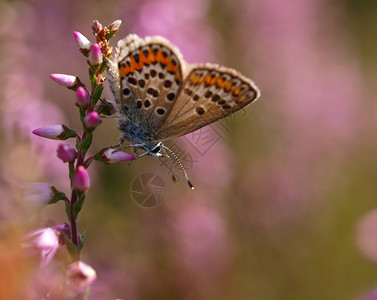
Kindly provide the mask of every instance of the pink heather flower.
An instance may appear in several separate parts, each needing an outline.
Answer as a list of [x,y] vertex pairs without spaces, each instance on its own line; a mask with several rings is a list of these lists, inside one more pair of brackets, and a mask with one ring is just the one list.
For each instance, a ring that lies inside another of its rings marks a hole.
[[56,82],[66,87],[70,88],[74,87],[77,83],[77,77],[72,75],[62,74],[57,74],[55,73],[50,75],[50,78]]
[[103,153],[102,158],[108,163],[117,163],[126,161],[130,161],[136,158],[135,157],[135,156],[129,153],[128,153],[114,149],[110,149],[112,148],[108,149]]
[[62,125],[52,125],[48,126],[36,129],[32,131],[32,133],[38,136],[39,136],[50,139],[59,139],[59,138],[65,131]]
[[110,31],[110,32],[114,33],[118,31],[121,25],[122,21],[121,20],[117,20],[113,22],[109,25],[107,27]]
[[78,261],[71,264],[67,267],[66,274],[66,282],[70,289],[73,294],[76,294],[84,291],[88,287],[93,284],[97,277],[96,272],[92,267],[82,261]]
[[25,186],[26,190],[23,198],[26,204],[33,206],[38,206],[47,204],[54,198],[54,194],[51,188],[52,187],[50,184],[42,182],[36,182],[34,183],[25,183]]
[[64,162],[73,162],[75,159],[77,155],[77,151],[74,148],[67,144],[59,144],[57,150],[57,157],[63,161]]
[[78,45],[81,50],[85,50],[89,52],[92,46],[92,43],[83,35],[80,32],[74,31],[74,36],[76,41]]
[[366,300],[377,300],[377,288],[376,288],[370,292],[365,298],[362,299]]
[[[52,259],[56,252],[59,245],[59,239],[57,231],[51,228],[47,227],[48,228],[43,228],[35,230],[27,234],[22,238],[25,240],[29,240],[22,246],[26,249],[31,249],[36,252],[40,254],[41,260],[41,265],[40,263],[41,268],[46,267]],[[32,240],[30,239],[35,238]]]
[[78,192],[84,192],[89,189],[90,185],[90,180],[89,175],[85,167],[83,166],[78,166],[78,167],[72,181],[73,189]]
[[93,45],[91,50],[89,54],[89,64],[94,67],[95,66],[97,66],[101,64],[103,60],[102,53],[100,46],[97,43]]
[[61,245],[65,245],[66,243],[66,239],[69,239],[71,233],[70,226],[66,223],[58,225],[52,227],[52,229],[56,230],[59,234],[59,244]]
[[358,223],[356,231],[356,243],[361,253],[365,257],[377,263],[377,242],[376,238],[377,230],[377,209],[369,211],[366,215],[364,215]]
[[99,116],[97,112],[93,111],[91,112],[89,112],[84,118],[84,123],[87,128],[92,129],[96,128],[100,123],[101,121]]
[[76,100],[77,105],[81,107],[85,107],[89,106],[90,102],[90,96],[86,89],[80,86],[77,90],[76,93]]

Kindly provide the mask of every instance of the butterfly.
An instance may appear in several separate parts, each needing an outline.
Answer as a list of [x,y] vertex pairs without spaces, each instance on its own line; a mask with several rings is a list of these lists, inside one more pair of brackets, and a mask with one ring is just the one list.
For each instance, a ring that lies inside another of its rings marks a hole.
[[114,59],[107,61],[108,69],[108,78],[111,90],[114,95],[119,122],[118,127],[121,133],[119,146],[128,141],[132,143],[129,147],[142,148],[145,152],[135,158],[147,155],[155,157],[169,156],[163,154],[163,150],[169,151],[177,160],[182,169],[190,187],[193,188],[185,170],[179,159],[163,142],[167,140],[187,134],[227,116],[241,109],[260,97],[260,91],[252,81],[235,70],[215,64],[190,64],[185,62],[179,50],[167,40],[160,36],[147,37],[143,39],[135,34],[131,34],[118,42],[117,49]]

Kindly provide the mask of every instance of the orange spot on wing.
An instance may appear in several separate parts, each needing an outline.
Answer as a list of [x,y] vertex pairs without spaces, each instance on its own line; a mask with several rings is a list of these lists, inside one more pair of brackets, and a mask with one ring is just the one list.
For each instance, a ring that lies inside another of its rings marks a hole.
[[178,71],[176,74],[176,78],[178,81],[182,81],[182,78],[180,73]]
[[169,60],[168,56],[166,57],[165,58],[162,54],[161,57],[160,62],[164,64],[167,64],[168,62],[168,58]]
[[224,84],[225,86],[225,81],[220,77],[218,77],[217,80],[216,84],[218,88],[223,88]]
[[168,65],[168,72],[176,72],[178,69],[178,65],[174,65],[174,64],[170,62]]
[[226,80],[225,85],[224,87],[227,92],[231,91],[233,88],[231,82],[232,81],[227,81]]
[[238,96],[240,93],[240,91],[237,87],[232,93],[233,95]]
[[143,56],[142,64],[143,63],[144,64],[148,64],[148,66],[151,62],[149,58],[150,57],[147,57]]
[[126,73],[126,68],[125,67],[121,67],[119,70],[120,77],[124,77]]
[[142,50],[139,50],[140,63],[143,65],[146,63],[148,63],[148,58],[146,57],[145,56]]
[[127,67],[122,67],[119,69],[120,75],[120,77],[124,77],[126,75],[130,73],[133,73],[134,71],[134,70],[131,65],[131,67],[125,66]]
[[132,55],[130,56],[131,64],[131,68],[133,67],[134,69],[139,70],[142,68],[142,63],[140,59],[139,58],[139,62],[137,63]]
[[212,78],[213,77],[209,74],[207,74],[204,79],[205,83],[209,85],[210,85]]
[[158,52],[155,56],[151,48],[149,49],[149,53],[150,61],[152,62],[156,62],[157,60],[157,58]]
[[203,81],[202,78],[194,73],[192,74],[191,74],[190,78],[190,82],[193,84],[201,83]]
[[158,49],[158,51],[156,55],[156,59],[159,63],[161,61],[163,57],[162,53],[160,49]]
[[214,85],[217,80],[217,77],[211,77],[210,83],[208,84],[213,85]]

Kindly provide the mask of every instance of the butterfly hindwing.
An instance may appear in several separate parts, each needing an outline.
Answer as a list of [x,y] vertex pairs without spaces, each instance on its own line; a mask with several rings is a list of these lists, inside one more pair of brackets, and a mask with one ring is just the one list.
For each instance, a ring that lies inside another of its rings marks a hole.
[[144,40],[134,35],[121,41],[118,61],[121,98],[121,108],[127,116],[135,125],[144,127],[144,129],[152,131],[159,128],[170,112],[177,99],[179,87],[182,85],[182,60],[179,51],[166,40],[161,37],[151,37]]
[[205,64],[193,66],[184,79],[177,100],[165,121],[159,129],[156,135],[159,140],[166,140],[175,137],[181,136],[196,130],[215,121],[225,117],[241,109],[258,98],[260,93],[258,89],[252,81],[233,69],[227,68],[212,64]]

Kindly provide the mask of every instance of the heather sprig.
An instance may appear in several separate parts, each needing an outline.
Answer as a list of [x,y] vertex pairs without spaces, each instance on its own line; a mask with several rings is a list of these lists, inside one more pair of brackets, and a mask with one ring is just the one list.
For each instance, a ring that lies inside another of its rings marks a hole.
[[[96,278],[94,269],[80,261],[80,254],[84,245],[86,233],[78,231],[77,220],[78,216],[83,206],[87,192],[90,187],[90,177],[87,169],[94,159],[107,164],[133,160],[134,155],[113,149],[105,148],[92,155],[88,154],[91,146],[95,129],[101,124],[101,116],[110,114],[113,109],[111,102],[100,100],[105,79],[104,73],[107,69],[105,61],[112,58],[112,49],[109,45],[109,40],[118,31],[121,21],[117,20],[104,28],[98,21],[94,21],[92,25],[95,42],[93,43],[79,32],[75,31],[74,36],[80,51],[87,60],[89,67],[89,82],[88,86],[78,76],[62,74],[51,74],[50,78],[61,85],[75,92],[74,96],[82,126],[81,130],[72,129],[64,125],[51,125],[33,130],[33,134],[49,139],[62,140],[75,139],[75,147],[65,144],[58,144],[57,149],[57,157],[68,165],[71,190],[69,197],[55,187],[46,183],[38,183],[38,189],[44,193],[40,195],[44,200],[39,203],[46,204],[53,204],[59,201],[64,201],[66,214],[68,219],[66,224],[53,227],[38,229],[25,236],[28,238],[35,237],[28,245],[39,251],[42,258],[41,266],[46,267],[54,255],[59,245],[65,244],[72,258],[72,263],[67,270],[69,286],[76,292],[82,292],[82,287],[88,287]],[[83,282],[73,280],[79,272],[91,274],[90,279]],[[37,197],[34,190],[33,199]]]

